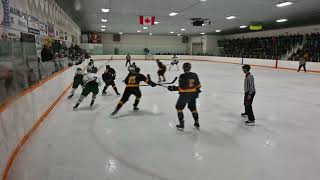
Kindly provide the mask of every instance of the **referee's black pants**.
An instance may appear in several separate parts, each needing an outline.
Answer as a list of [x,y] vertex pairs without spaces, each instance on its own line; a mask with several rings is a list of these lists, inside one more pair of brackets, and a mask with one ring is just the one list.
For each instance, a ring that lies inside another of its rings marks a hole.
[[248,120],[251,121],[255,121],[255,117],[253,111],[252,104],[255,96],[255,92],[251,94],[251,99],[249,99],[247,98],[249,94],[247,93],[245,93],[244,99],[245,113],[248,117]]

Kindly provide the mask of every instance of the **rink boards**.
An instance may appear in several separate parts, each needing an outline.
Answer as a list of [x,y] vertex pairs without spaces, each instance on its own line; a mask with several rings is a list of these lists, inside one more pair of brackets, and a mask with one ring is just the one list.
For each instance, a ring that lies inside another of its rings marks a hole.
[[[10,172],[10,168],[24,143],[32,136],[32,134],[59,101],[65,94],[65,93],[70,87],[76,67],[72,67],[63,70],[45,80],[40,82],[19,96],[6,107],[0,110],[0,116],[0,166],[1,176],[6,175]],[[198,61],[209,61],[221,63],[242,64],[242,59],[240,58],[213,57],[197,56],[179,56],[180,59]],[[249,64],[259,66],[274,68],[276,67],[276,60],[247,59],[244,59],[243,64]],[[278,61],[278,68],[291,69],[296,69],[299,62],[285,61]],[[125,56],[106,56],[94,56],[94,60],[121,60],[125,58]],[[314,72],[320,72],[320,63],[307,63],[307,68]],[[173,56],[154,56],[155,59],[169,60]],[[145,56],[136,56],[132,55],[132,60],[143,60]],[[102,61],[97,63],[98,65],[105,63]]]
[[[249,64],[255,66],[267,67],[271,68],[288,69],[295,70],[297,69],[299,65],[299,61],[294,61],[276,60],[262,59],[240,58],[225,57],[211,56],[195,56],[183,55],[179,55],[178,58],[182,60],[204,61],[208,61],[225,63],[236,64]],[[121,60],[125,59],[126,55],[94,55],[93,58],[97,60]],[[307,62],[307,70],[310,72],[315,72],[320,73],[320,63],[314,62]],[[173,56],[174,55],[154,55],[153,58],[154,60],[158,59],[163,60],[171,60]],[[131,55],[132,59],[135,60],[145,60],[147,56],[143,55]]]

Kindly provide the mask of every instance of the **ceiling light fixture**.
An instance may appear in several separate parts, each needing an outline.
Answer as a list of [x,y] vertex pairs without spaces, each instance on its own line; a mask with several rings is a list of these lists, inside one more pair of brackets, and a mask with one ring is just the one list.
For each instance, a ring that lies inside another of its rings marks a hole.
[[154,24],[158,24],[160,23],[156,21],[155,23],[154,21]]
[[168,15],[171,16],[175,16],[180,13],[172,12]]
[[275,6],[279,7],[283,7],[288,6],[293,4],[293,2],[287,1],[283,2],[280,2]]
[[205,35],[205,33],[200,33],[201,35]]
[[216,33],[223,31],[221,30],[215,30],[215,32],[218,32]]
[[101,28],[106,28],[106,25],[101,25]]
[[109,20],[105,19],[101,19],[102,22],[107,22]]
[[154,34],[150,33],[149,33],[150,36]]
[[146,27],[143,27],[144,30],[148,29],[148,27],[144,26]]
[[142,30],[137,30],[138,33],[142,32],[140,31]]
[[172,34],[175,32],[170,32]]
[[237,17],[235,16],[227,16],[226,19],[231,20],[231,19],[235,19]]
[[102,12],[106,13],[110,11],[110,9],[106,8],[102,8]]
[[279,19],[275,21],[279,23],[288,21],[288,19]]
[[206,2],[208,0],[200,0],[200,2]]
[[187,29],[182,28],[181,31],[185,31]]
[[119,32],[120,35],[124,34],[122,33],[124,32]]
[[101,29],[101,31],[105,31],[105,29]]
[[247,26],[245,25],[240,26],[241,29],[247,28]]
[[181,34],[177,34],[177,36],[181,36]]

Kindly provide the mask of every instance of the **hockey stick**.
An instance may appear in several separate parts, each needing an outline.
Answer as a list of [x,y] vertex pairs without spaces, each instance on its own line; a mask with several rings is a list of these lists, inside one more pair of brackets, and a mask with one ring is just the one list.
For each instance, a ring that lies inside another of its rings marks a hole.
[[[166,88],[169,87],[164,85],[167,85],[174,84],[178,78],[179,77],[175,77],[172,81],[173,82],[165,83],[157,83],[157,85],[162,87]],[[151,77],[149,73],[147,76],[150,81],[151,79]],[[142,85],[138,85],[141,86],[151,86],[149,85],[144,84]]]
[[167,85],[174,84],[178,78],[179,77],[175,77],[171,82],[165,83],[160,83],[156,85]]

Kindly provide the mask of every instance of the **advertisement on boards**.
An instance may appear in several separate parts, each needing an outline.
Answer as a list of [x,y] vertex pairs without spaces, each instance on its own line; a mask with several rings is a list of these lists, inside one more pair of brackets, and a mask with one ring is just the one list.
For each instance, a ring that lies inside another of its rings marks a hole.
[[9,0],[0,0],[0,25],[8,27],[10,26],[10,15],[9,4]]
[[19,32],[22,32],[17,30],[11,29],[8,28],[7,30],[8,40],[13,41],[20,41],[21,35],[21,33]]
[[39,20],[36,18],[32,16],[29,16],[28,19],[28,32],[39,35],[40,33],[40,29]]
[[53,24],[49,22],[48,23],[48,36],[53,37],[55,37],[55,31],[54,24]]
[[11,6],[10,9],[10,28],[13,29],[25,32],[28,32],[28,27],[27,14],[22,12],[18,9]]
[[47,24],[46,24],[42,22],[39,23],[40,29],[40,35],[43,36],[48,36],[48,33],[47,26],[48,28]]
[[35,35],[21,32],[21,42],[25,42],[34,43],[36,42]]

